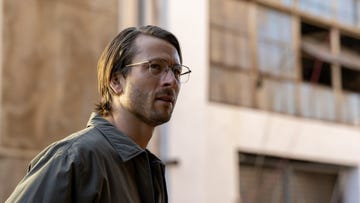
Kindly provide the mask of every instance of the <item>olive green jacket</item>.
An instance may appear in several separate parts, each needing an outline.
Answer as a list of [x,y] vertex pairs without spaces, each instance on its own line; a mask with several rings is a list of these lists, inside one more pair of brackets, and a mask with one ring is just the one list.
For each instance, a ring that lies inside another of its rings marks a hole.
[[164,164],[154,155],[147,150],[143,150],[128,137],[119,131],[107,121],[97,114],[93,113],[90,118],[87,128],[71,135],[60,141],[54,143],[45,149],[31,161],[28,172],[18,185],[6,202],[21,202],[52,203],[79,202],[84,203],[89,202],[144,203],[163,203],[168,201],[164,173]]

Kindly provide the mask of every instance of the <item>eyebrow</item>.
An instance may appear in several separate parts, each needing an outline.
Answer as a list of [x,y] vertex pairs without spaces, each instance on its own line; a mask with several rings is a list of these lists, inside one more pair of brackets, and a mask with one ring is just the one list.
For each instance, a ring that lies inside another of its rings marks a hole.
[[158,58],[160,57],[156,58],[148,59],[149,63],[150,62],[158,60],[165,61],[170,65],[172,66],[175,65],[183,65],[180,63],[174,63],[168,62],[170,61],[164,58]]

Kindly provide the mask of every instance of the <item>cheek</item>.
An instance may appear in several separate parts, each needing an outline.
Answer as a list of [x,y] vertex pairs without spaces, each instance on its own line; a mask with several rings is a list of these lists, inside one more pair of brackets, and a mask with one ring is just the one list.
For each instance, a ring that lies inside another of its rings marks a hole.
[[175,89],[176,96],[178,96],[181,88],[181,85],[180,84],[178,85],[177,86]]
[[148,102],[153,98],[155,93],[154,90],[154,88],[149,84],[139,83],[136,85],[130,85],[128,91],[129,91],[128,93],[133,100],[140,100],[136,102],[144,103]]

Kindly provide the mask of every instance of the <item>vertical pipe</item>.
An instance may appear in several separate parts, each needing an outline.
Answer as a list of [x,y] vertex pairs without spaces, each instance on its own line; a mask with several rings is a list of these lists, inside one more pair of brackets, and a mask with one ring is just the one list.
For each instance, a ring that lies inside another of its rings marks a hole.
[[3,111],[3,99],[2,95],[3,90],[2,83],[3,73],[3,0],[0,0],[0,146],[1,148],[3,137],[3,131],[4,133],[3,124],[3,118],[4,120]]
[[159,26],[166,28],[168,28],[168,23],[167,19],[169,18],[167,18],[168,12],[167,14],[168,8],[168,0],[158,0],[159,2],[159,7],[158,5],[159,10],[157,11],[159,11],[158,16],[159,19],[157,19],[159,23]]
[[138,18],[138,25],[145,25],[146,19],[145,19],[147,15],[146,14],[147,10],[146,9],[146,4],[145,0],[138,0],[137,10]]

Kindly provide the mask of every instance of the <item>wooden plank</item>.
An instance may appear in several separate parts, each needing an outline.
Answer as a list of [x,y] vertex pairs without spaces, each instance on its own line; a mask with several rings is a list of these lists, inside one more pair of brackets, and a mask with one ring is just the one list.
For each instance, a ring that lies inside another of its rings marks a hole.
[[360,125],[360,95],[356,93],[348,92],[344,91],[342,95],[342,122],[352,125]]
[[295,94],[294,92],[295,98],[295,115],[300,115],[301,106],[300,97],[300,85],[302,81],[302,76],[301,61],[300,46],[301,34],[300,36],[301,28],[301,22],[299,17],[297,16],[293,16],[292,21],[292,28],[293,42],[293,46],[295,54],[294,59],[295,57],[295,63],[296,69],[295,67],[296,72],[295,87]]
[[295,115],[295,98],[294,94],[295,84],[291,81],[286,82],[274,80],[268,78],[264,78],[262,82],[262,86],[258,90],[259,108],[263,110],[275,112],[284,113],[291,115]]
[[210,26],[210,60],[213,62],[223,62],[224,46],[224,35],[222,31],[222,30],[215,28],[217,27]]
[[333,93],[333,90],[328,87],[317,85],[315,86],[308,83],[301,83],[301,101],[302,105],[301,116],[307,118],[313,118],[322,120],[333,121],[336,119],[335,106],[335,97]]
[[[341,51],[342,52],[338,51],[335,53],[330,50],[329,49],[326,45],[327,44],[322,43],[317,40],[306,37],[307,38],[302,38],[301,45],[301,49],[310,54],[318,58],[328,62],[330,63],[342,65],[354,70],[360,70],[360,62],[359,55],[350,49],[342,48],[341,47]],[[339,46],[341,45],[336,45]]]
[[210,100],[212,101],[241,106],[245,106],[250,107],[253,102],[251,97],[252,93],[250,89],[248,88],[248,84],[251,84],[251,79],[247,72],[242,72],[235,69],[229,69],[218,66],[211,64],[210,75]]
[[[341,68],[339,62],[334,62],[336,63],[332,63],[331,67],[332,73],[332,85],[335,96],[335,105],[336,121],[340,122],[341,120],[342,108],[341,103],[342,105],[342,97],[341,76]],[[331,53],[336,57],[339,55],[340,51],[340,34],[339,29],[335,28],[332,28],[330,32]]]
[[257,5],[256,5],[252,3],[248,3],[249,5],[249,21],[248,26],[249,26],[248,30],[249,30],[250,41],[250,45],[251,49],[250,51],[252,58],[251,57],[252,62],[251,77],[253,82],[251,86],[250,86],[252,94],[253,107],[257,108],[259,106],[258,103],[256,93],[259,77],[258,63],[257,48],[258,50],[257,43]]

